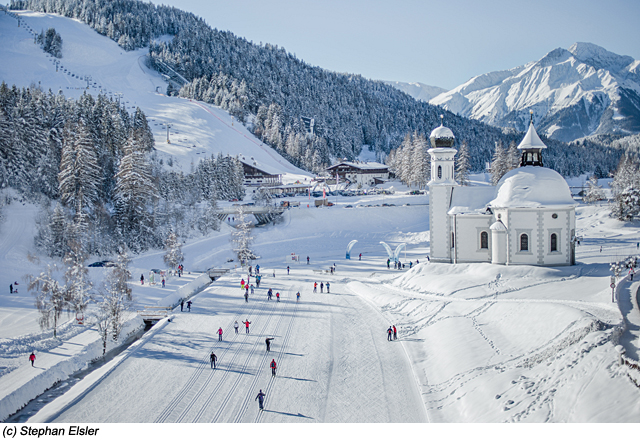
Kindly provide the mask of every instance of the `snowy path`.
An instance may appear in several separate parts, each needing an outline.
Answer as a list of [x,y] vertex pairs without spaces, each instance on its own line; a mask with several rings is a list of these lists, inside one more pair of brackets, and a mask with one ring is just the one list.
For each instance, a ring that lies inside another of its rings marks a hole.
[[[425,422],[427,418],[411,367],[401,344],[386,342],[387,322],[374,308],[337,282],[332,283],[332,294],[309,293],[313,276],[311,270],[297,269],[293,275],[263,280],[263,286],[245,303],[238,288],[240,276],[228,275],[194,298],[194,311],[177,314],[174,320],[141,347],[77,403],[56,417],[55,422],[207,422]],[[254,399],[260,388],[266,393],[265,412],[260,412]],[[265,300],[268,286],[281,293],[281,302]],[[210,369],[209,353],[213,350],[218,357],[218,369]],[[277,377],[273,378],[268,366],[272,358],[278,363]],[[274,337],[270,354],[265,351],[265,337]],[[219,342],[215,333],[218,327],[224,328],[223,341]],[[246,334],[242,321],[251,321],[250,333]],[[240,325],[239,334],[234,333],[232,323],[237,320]],[[298,304],[294,297],[299,290],[303,296]]]

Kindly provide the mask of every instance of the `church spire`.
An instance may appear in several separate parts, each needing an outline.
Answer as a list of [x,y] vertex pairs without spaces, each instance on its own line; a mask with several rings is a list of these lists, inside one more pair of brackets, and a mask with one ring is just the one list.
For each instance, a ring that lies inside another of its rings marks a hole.
[[530,123],[528,130],[521,142],[518,146],[517,149],[522,151],[521,161],[520,166],[543,166],[541,151],[547,148],[538,135],[533,124],[533,112],[530,111],[531,116]]

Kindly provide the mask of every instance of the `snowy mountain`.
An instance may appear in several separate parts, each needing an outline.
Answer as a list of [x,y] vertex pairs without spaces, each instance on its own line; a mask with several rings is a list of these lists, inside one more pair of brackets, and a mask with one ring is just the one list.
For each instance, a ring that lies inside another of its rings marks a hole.
[[570,141],[590,135],[607,133],[626,134],[640,133],[640,62],[628,56],[617,55],[591,43],[576,43],[568,49],[557,48],[541,59],[509,70],[492,72],[475,77],[463,84],[430,100],[432,104],[439,105],[457,114],[501,127],[511,127],[521,131],[525,130],[532,110],[535,123],[539,132],[557,140]]
[[447,90],[436,86],[432,86],[418,82],[411,82],[409,83],[397,81],[384,81],[385,83],[394,87],[402,91],[417,100],[427,102],[439,95],[447,92]]

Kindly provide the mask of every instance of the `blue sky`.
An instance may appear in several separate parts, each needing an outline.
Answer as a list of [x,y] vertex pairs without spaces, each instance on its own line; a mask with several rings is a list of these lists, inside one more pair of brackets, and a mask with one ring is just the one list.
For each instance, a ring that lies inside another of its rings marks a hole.
[[481,0],[474,1],[452,0],[430,1],[328,0],[320,1],[292,0],[165,0],[155,3],[175,6],[204,18],[209,25],[220,30],[228,30],[255,43],[270,43],[284,48],[309,64],[340,72],[356,73],[374,79],[418,82],[450,89],[479,74],[512,68],[540,58],[557,47],[567,48],[575,42],[590,42],[616,53],[640,59],[640,0],[586,0],[578,1],[548,0]]

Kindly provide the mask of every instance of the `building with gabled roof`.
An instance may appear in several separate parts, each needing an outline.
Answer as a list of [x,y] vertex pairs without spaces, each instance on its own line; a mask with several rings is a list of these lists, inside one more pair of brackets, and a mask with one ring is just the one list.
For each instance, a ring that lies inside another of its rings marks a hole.
[[388,180],[389,176],[389,166],[375,162],[357,162],[345,161],[332,165],[325,170],[334,177],[337,173],[340,182],[348,181],[359,186],[372,186],[382,182]]
[[568,184],[559,173],[543,166],[542,151],[547,148],[540,138],[531,122],[528,130],[518,147],[522,154],[520,167],[507,172],[494,187],[464,187],[457,184],[454,174],[456,150],[453,146],[455,138],[451,130],[441,125],[431,133],[431,180],[429,184],[429,198],[431,261],[452,263],[485,262],[508,265],[519,264],[546,266],[569,265],[575,264],[575,205]]

